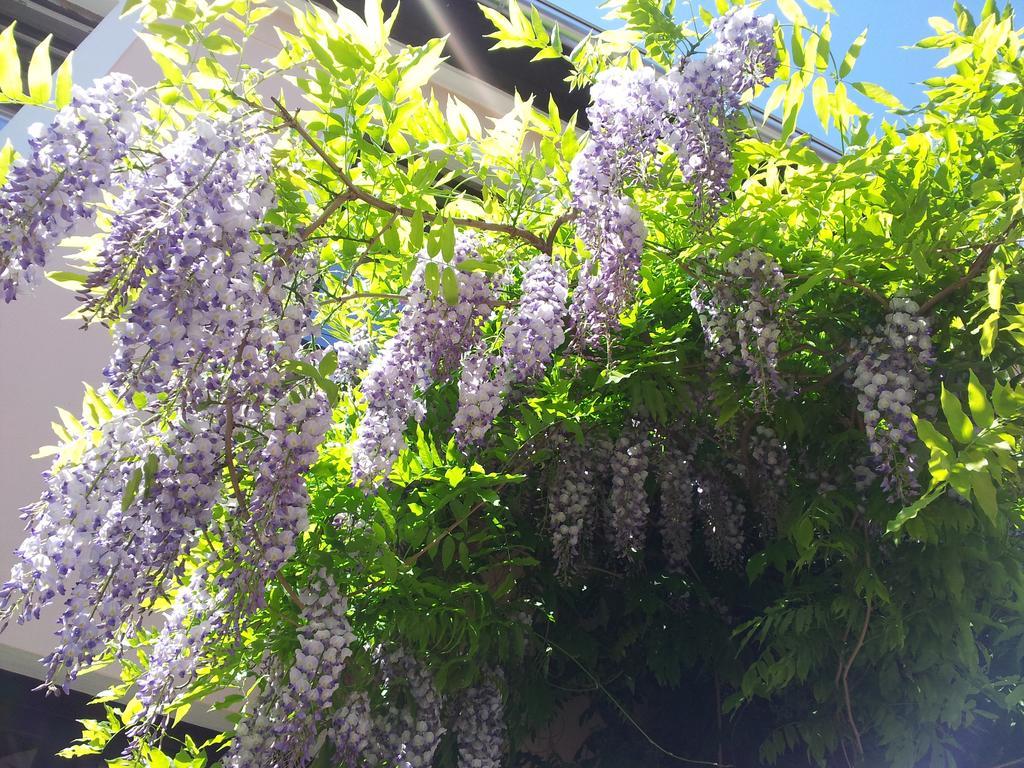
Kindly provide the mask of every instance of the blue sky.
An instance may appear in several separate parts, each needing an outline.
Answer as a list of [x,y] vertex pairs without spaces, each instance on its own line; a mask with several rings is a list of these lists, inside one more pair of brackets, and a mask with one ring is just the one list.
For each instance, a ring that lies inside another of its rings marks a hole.
[[[905,104],[916,104],[922,97],[921,81],[935,73],[934,64],[942,57],[937,51],[903,48],[933,33],[926,20],[936,15],[952,20],[952,0],[831,0],[838,13],[832,19],[833,38],[832,47],[840,56],[863,29],[868,28],[868,40],[849,79],[873,82],[882,85],[894,94]],[[598,25],[607,26],[611,23],[604,19],[599,0],[554,0],[558,5]],[[811,115],[801,119],[801,127],[821,136],[821,128]],[[962,4],[978,17],[984,0],[961,0]],[[821,24],[823,15],[809,9],[801,2],[811,23]],[[764,5],[765,12],[776,12],[775,0],[768,0]],[[880,111],[881,107],[863,102],[863,106],[869,111]],[[677,5],[689,12],[688,0],[677,0]],[[834,132],[822,138],[835,139]],[[706,0],[704,4],[712,8],[715,4]]]

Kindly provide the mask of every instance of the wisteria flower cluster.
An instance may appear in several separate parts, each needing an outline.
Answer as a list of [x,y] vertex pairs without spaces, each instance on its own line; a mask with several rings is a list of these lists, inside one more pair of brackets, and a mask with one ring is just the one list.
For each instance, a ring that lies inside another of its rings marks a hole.
[[[41,254],[91,213],[86,205],[102,191],[113,196],[111,224],[84,294],[86,317],[123,318],[114,323],[115,354],[105,373],[114,393],[134,406],[106,422],[80,461],[57,460],[41,501],[26,511],[29,532],[9,581],[0,591],[0,608],[7,619],[33,620],[50,601],[63,601],[56,648],[47,658],[47,684],[67,683],[103,649],[136,631],[146,610],[164,583],[182,576],[182,556],[199,534],[212,529],[212,506],[221,499],[223,471],[234,451],[235,470],[253,478],[251,499],[246,500],[234,482],[238,519],[218,532],[226,559],[246,565],[233,571],[233,583],[195,581],[212,570],[196,569],[156,641],[150,678],[139,683],[146,706],[157,709],[174,688],[165,682],[190,679],[208,634],[222,627],[224,604],[242,612],[295,549],[295,538],[305,529],[307,498],[304,476],[331,421],[323,395],[300,395],[285,382],[284,365],[306,355],[303,340],[312,332],[310,297],[317,260],[287,235],[276,231],[266,237],[273,250],[290,258],[265,258],[255,232],[275,202],[270,178],[270,140],[260,122],[233,115],[217,120],[200,116],[161,149],[158,161],[110,176],[144,122],[131,81],[114,77],[79,95],[36,144],[28,164],[16,168],[1,194],[15,194],[26,177],[44,175],[85,186],[67,189],[64,208],[45,214],[20,249]],[[95,143],[86,159],[70,133],[76,125]],[[261,438],[240,440],[238,424],[268,425]],[[48,188],[50,200],[60,203],[62,196]]]
[[780,342],[786,294],[782,271],[774,261],[757,251],[748,250],[731,259],[725,266],[723,277],[713,282],[701,281],[691,290],[691,302],[699,317],[706,341],[709,358],[726,366],[729,371],[745,370],[755,388],[755,405],[766,410],[774,397],[787,395],[791,389],[779,372]]
[[402,649],[379,654],[378,666],[381,672],[381,685],[385,700],[385,711],[375,722],[375,738],[371,750],[378,763],[409,768],[430,768],[436,751],[446,730],[443,724],[443,712],[444,700],[437,690],[430,672],[420,659]]
[[882,476],[882,486],[895,499],[903,500],[918,487],[915,476],[918,468],[913,449],[917,437],[912,415],[915,404],[923,400],[935,400],[928,373],[935,360],[928,321],[919,314],[919,305],[909,298],[898,296],[893,298],[883,326],[872,336],[859,342],[855,348],[856,364],[850,375],[852,385],[857,393],[859,410],[863,418],[871,456],[872,469]]
[[583,545],[592,537],[596,516],[594,512],[597,506],[602,484],[598,476],[598,459],[605,451],[589,451],[571,440],[559,446],[559,456],[547,495],[547,522],[558,574],[564,579],[572,572],[582,553]]
[[504,404],[504,397],[512,386],[542,375],[552,360],[555,350],[564,342],[564,327],[565,303],[568,291],[567,276],[562,266],[545,256],[537,256],[527,264],[523,277],[520,301],[506,319],[500,357],[482,348],[471,349],[463,356],[459,392],[459,403],[453,426],[458,443],[464,448],[482,442]]
[[340,386],[352,386],[358,383],[361,372],[366,370],[374,353],[374,341],[364,329],[358,329],[348,341],[342,340],[335,342],[327,349],[335,353],[337,361],[336,367],[329,378]]
[[609,519],[608,532],[614,552],[622,559],[635,559],[645,547],[649,514],[648,498],[645,487],[648,471],[651,444],[648,431],[636,423],[627,426],[615,443],[610,462],[611,486],[608,510]]
[[593,347],[617,328],[619,315],[631,301],[636,290],[647,228],[626,192],[628,185],[642,183],[660,142],[667,144],[678,158],[684,180],[693,187],[697,214],[708,219],[721,207],[733,169],[727,129],[746,91],[774,75],[778,64],[771,16],[756,17],[749,8],[734,8],[713,22],[710,30],[717,38],[704,59],[685,58],[678,69],[659,77],[648,66],[637,70],[618,68],[601,72],[591,89],[592,102],[587,112],[591,127],[589,143],[574,159],[570,176],[578,233],[591,255],[583,265],[571,308],[571,320],[580,344]]
[[301,625],[298,632],[299,644],[290,667],[282,669],[276,660],[268,662],[271,674],[255,706],[237,726],[231,749],[224,762],[225,768],[249,768],[256,765],[272,768],[299,768],[308,764],[317,741],[319,719],[332,707],[332,698],[341,681],[341,675],[352,652],[350,646],[354,637],[345,615],[347,606],[332,578],[321,570],[313,590],[302,597]]
[[670,569],[680,571],[688,560],[691,552],[696,504],[696,486],[697,478],[692,450],[685,451],[669,440],[665,446],[659,462],[659,481],[660,515],[658,522],[664,552]]
[[638,280],[642,252],[647,233],[640,214],[624,192],[628,184],[639,177],[657,146],[663,110],[654,70],[646,67],[638,70],[620,68],[603,71],[591,88],[592,102],[587,112],[591,127],[589,143],[572,162],[570,182],[579,236],[591,253],[582,267],[570,310],[570,318],[579,343],[592,347],[617,327],[618,316],[632,299]]
[[[352,475],[356,482],[369,485],[386,476],[406,444],[404,435],[410,418],[421,420],[426,413],[421,394],[439,378],[455,370],[465,351],[479,347],[483,332],[482,322],[492,315],[497,301],[493,280],[483,272],[455,270],[458,282],[458,300],[454,305],[427,289],[426,267],[432,258],[424,251],[411,279],[398,329],[371,364],[361,384],[361,390],[366,403],[366,412],[358,427],[352,454]],[[466,260],[476,258],[480,242],[473,235],[459,235],[451,265],[455,267]]]
[[735,566],[741,558],[746,541],[744,529],[745,506],[718,474],[705,473],[698,479],[697,486],[698,509],[704,521],[704,537],[705,547],[713,565],[723,570]]
[[219,494],[219,458],[223,448],[219,435],[196,434],[203,427],[196,422],[181,421],[164,428],[155,414],[131,410],[118,414],[106,422],[78,462],[57,460],[54,469],[44,475],[47,486],[39,502],[25,509],[28,534],[16,553],[17,559],[9,579],[0,590],[0,610],[5,622],[13,617],[22,622],[39,618],[42,608],[59,598],[64,607],[58,622],[57,645],[47,657],[47,685],[68,684],[107,647],[138,628],[145,612],[143,605],[158,594],[163,581],[178,574],[180,554],[211,519],[212,507]]
[[458,747],[458,768],[502,768],[507,746],[507,728],[503,697],[500,685],[504,685],[504,676],[499,669],[487,672],[483,682],[466,690],[458,699],[454,730]]
[[771,427],[759,423],[751,432],[748,447],[750,459],[747,465],[754,475],[754,488],[764,533],[769,536],[775,532],[778,521],[778,515],[787,486],[787,476],[790,462],[786,447]]
[[35,124],[31,129],[30,153],[27,158],[16,160],[0,193],[0,296],[6,304],[15,299],[20,288],[37,281],[57,246],[82,222],[93,219],[92,207],[123,171],[123,166],[144,121],[141,115],[142,96],[133,82],[123,75],[111,75],[98,81],[89,89],[76,88],[71,103],[57,113],[51,124]]
[[712,22],[711,31],[716,38],[704,58],[689,57],[680,62],[679,69],[666,74],[664,85],[668,127],[664,139],[679,158],[684,179],[693,186],[697,213],[707,219],[716,212],[725,197],[733,171],[732,157],[727,134],[729,123],[740,106],[743,93],[773,76],[779,67],[774,38],[774,18],[770,15],[756,17],[751,8],[733,8]]

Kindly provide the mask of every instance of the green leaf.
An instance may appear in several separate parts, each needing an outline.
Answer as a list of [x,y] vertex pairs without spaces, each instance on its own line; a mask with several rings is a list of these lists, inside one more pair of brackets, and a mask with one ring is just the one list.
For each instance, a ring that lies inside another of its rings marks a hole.
[[89,275],[82,273],[64,270],[46,271],[46,278],[51,282],[63,288],[74,291],[81,290],[87,281]]
[[796,25],[807,27],[808,23],[807,19],[796,0],[778,0],[777,5],[781,13],[791,22]]
[[15,25],[13,22],[0,33],[0,94],[9,99],[18,99],[24,96],[21,75],[21,66],[14,34]]
[[939,484],[910,505],[902,509],[898,515],[887,525],[886,533],[893,534],[900,530],[910,521],[917,517],[917,515],[939,497],[945,490],[945,484]]
[[454,306],[458,303],[459,297],[459,282],[455,270],[450,267],[445,267],[442,274],[442,290],[444,299],[449,305]]
[[1005,385],[997,381],[993,388],[992,402],[996,413],[1003,419],[1014,419],[1024,408],[1024,394]]
[[856,90],[877,103],[890,109],[901,110],[906,109],[901,101],[894,95],[883,87],[874,83],[861,81],[851,83],[852,87]]
[[974,438],[974,426],[963,410],[959,399],[948,391],[943,383],[940,387],[940,400],[942,409],[954,438],[963,444],[969,443]]
[[988,358],[994,350],[999,328],[999,324],[1000,316],[998,312],[992,312],[983,323],[980,329],[980,350],[983,357]]
[[991,478],[986,471],[971,474],[971,485],[974,496],[979,505],[990,521],[995,526],[998,522],[998,507],[996,490]]
[[807,4],[811,7],[822,12],[832,14],[836,13],[835,9],[829,1],[830,0],[806,0]]
[[423,247],[424,235],[424,220],[422,212],[417,210],[410,219],[410,245],[413,250],[418,251]]
[[73,84],[72,69],[72,61],[74,52],[71,52],[58,68],[56,77],[55,103],[58,110],[70,104],[72,97]]
[[988,304],[991,309],[997,312],[1001,310],[1003,295],[1003,288],[1006,278],[1005,270],[1001,264],[993,264],[988,273],[987,288]]
[[136,468],[132,473],[124,489],[121,504],[122,509],[125,510],[129,507],[135,499],[143,477],[143,472],[141,468]]
[[840,78],[844,78],[850,74],[863,47],[867,39],[868,30],[865,28],[852,43],[847,51],[840,64],[838,73]]
[[812,86],[812,101],[816,115],[827,135],[829,128],[832,118],[828,88],[824,77],[816,77]]
[[446,570],[449,568],[453,561],[455,550],[455,543],[449,534],[442,543],[441,555],[442,559],[442,567]]
[[930,450],[929,468],[934,484],[947,479],[956,454],[954,448],[947,438],[937,431],[929,421],[914,416],[914,420],[919,437]]
[[455,245],[455,235],[454,222],[450,219],[446,219],[440,228],[439,241],[442,255],[445,261],[450,263],[454,259]]
[[224,55],[237,55],[240,51],[240,47],[235,41],[226,35],[215,33],[204,38],[202,42],[203,46],[212,53]]
[[436,262],[431,261],[426,264],[424,272],[425,287],[429,294],[436,296],[439,294],[440,284],[440,268]]
[[49,45],[53,35],[48,35],[35,49],[30,60],[27,74],[30,98],[36,103],[43,104],[49,101],[52,90],[52,73],[49,52]]
[[987,428],[993,423],[995,416],[993,408],[988,399],[984,390],[974,372],[971,370],[968,387],[968,403],[975,422],[981,428]]

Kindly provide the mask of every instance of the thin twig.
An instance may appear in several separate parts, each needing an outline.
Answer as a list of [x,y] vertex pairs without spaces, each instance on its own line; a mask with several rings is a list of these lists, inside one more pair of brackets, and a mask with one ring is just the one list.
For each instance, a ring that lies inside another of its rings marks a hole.
[[279,572],[276,577],[293,604],[301,610],[305,608],[297,592],[284,575]]
[[[278,99],[271,99],[281,116],[324,161],[332,171],[352,193],[353,197],[386,212],[410,218],[418,212],[414,209],[388,202],[355,185],[347,173]],[[517,238],[531,245],[544,253],[550,254],[548,244],[534,233],[514,225],[497,223],[474,219],[455,217],[443,217],[431,212],[420,212],[426,222],[430,222],[438,218],[444,218],[451,221],[455,226],[506,234]]]
[[328,297],[321,302],[325,304],[340,303],[345,303],[352,300],[363,299],[398,300],[405,298],[403,294],[386,293],[378,292],[356,292],[335,297]]
[[999,765],[992,766],[992,768],[1012,768],[1024,764],[1024,757],[1020,757],[1010,761],[998,764]]
[[[411,566],[428,553],[456,529],[464,523],[484,505],[484,501],[480,501],[475,505],[462,517],[457,519],[420,550],[410,557],[403,561],[406,566]],[[498,486],[498,491],[504,485]]]
[[[872,612],[872,603],[869,595],[866,600],[865,614],[857,642],[850,654],[843,670],[842,681],[847,717],[850,726],[856,743],[857,751],[860,756],[864,756],[864,751],[860,733],[857,727],[853,714],[848,682],[848,675],[859,653],[864,645]],[[866,550],[866,564],[869,572],[871,568],[870,552]]]
[[593,682],[596,688],[602,692],[616,707],[627,721],[654,747],[659,751],[669,757],[680,762],[696,765],[712,766],[716,768],[732,768],[723,762],[705,761],[681,756],[670,751],[661,745],[650,736],[629,713],[619,701],[614,697],[594,674],[574,656],[550,639],[533,631],[541,640],[564,655],[580,668]]
[[241,487],[238,473],[234,457],[233,434],[235,428],[233,403],[230,393],[226,401],[226,411],[224,435],[225,445],[225,460],[234,496],[240,511],[245,518],[249,517],[248,505]]

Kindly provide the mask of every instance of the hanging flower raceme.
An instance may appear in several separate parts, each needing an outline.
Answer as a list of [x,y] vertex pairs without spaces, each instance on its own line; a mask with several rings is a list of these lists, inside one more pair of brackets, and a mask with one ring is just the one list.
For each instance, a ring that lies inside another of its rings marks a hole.
[[507,747],[507,727],[503,698],[499,683],[504,683],[504,676],[499,669],[488,673],[483,682],[464,691],[457,701],[454,730],[458,747],[458,768],[502,768]]
[[558,573],[563,578],[567,577],[578,562],[583,544],[592,533],[589,529],[593,520],[593,509],[597,502],[598,483],[593,455],[574,442],[559,449],[559,458],[547,495],[547,522]]
[[601,72],[591,89],[592,102],[586,113],[591,126],[589,143],[573,160],[570,179],[579,236],[591,254],[583,265],[569,314],[580,345],[595,346],[618,328],[618,317],[635,297],[646,232],[642,219],[626,192],[629,186],[643,182],[661,140],[676,153],[684,180],[693,187],[696,213],[706,220],[719,210],[734,169],[727,130],[745,92],[773,76],[778,66],[772,16],[755,17],[750,9],[733,9],[713,22],[710,29],[717,39],[703,59],[689,58],[682,61],[679,68],[657,78],[652,69],[615,68]]
[[696,213],[708,220],[717,212],[726,194],[733,171],[732,155],[728,138],[729,123],[740,106],[742,94],[773,76],[779,66],[774,37],[774,20],[772,16],[755,17],[751,8],[733,8],[712,22],[711,31],[717,38],[703,59],[691,57],[683,60],[678,68],[665,75],[662,83],[667,109],[664,140],[678,156],[683,179],[693,187]]
[[[261,246],[252,234],[275,203],[270,154],[271,141],[257,120],[234,115],[217,120],[200,116],[160,153],[165,157],[131,176],[129,188],[120,200],[95,271],[89,279],[85,312],[123,318],[114,323],[115,353],[105,373],[118,392],[179,395],[182,402],[193,408],[222,391],[228,378],[234,389],[273,387],[281,340],[293,357],[295,340],[275,328],[289,283],[261,259]],[[301,310],[283,310],[286,318]]]
[[780,351],[779,345],[783,320],[786,295],[782,271],[774,261],[757,251],[747,250],[726,263],[723,276],[710,284],[703,280],[692,288],[691,300],[700,320],[707,345],[707,354],[712,361],[724,364],[730,372],[745,370],[755,389],[754,405],[762,409],[768,409],[773,398],[792,391],[778,370]]
[[[481,323],[492,314],[497,303],[493,279],[483,272],[454,270],[458,283],[458,299],[453,305],[427,287],[427,265],[432,262],[443,270],[447,265],[436,261],[423,252],[406,293],[404,310],[396,333],[370,365],[361,387],[367,410],[358,427],[352,451],[352,476],[357,483],[374,484],[387,475],[398,456],[406,446],[404,434],[410,418],[421,420],[425,414],[422,393],[431,385],[457,368],[465,350],[478,348],[482,334]],[[451,267],[476,257],[479,243],[475,236],[458,236]]]
[[901,501],[918,488],[916,476],[918,468],[913,449],[917,439],[912,416],[914,406],[923,399],[934,400],[928,369],[935,361],[928,321],[920,315],[917,303],[905,297],[895,297],[892,301],[883,326],[871,337],[858,343],[855,349],[856,366],[851,372],[850,378],[858,397],[858,408],[863,417],[872,459],[872,469],[882,475],[882,485],[892,498]]
[[754,476],[748,479],[748,484],[754,493],[756,505],[760,513],[762,533],[766,536],[774,535],[778,522],[778,516],[787,487],[787,475],[789,468],[789,457],[785,445],[778,437],[773,429],[764,425],[757,425],[750,434],[748,447],[749,453],[749,460],[745,469]]
[[509,384],[508,370],[500,357],[478,350],[472,350],[463,357],[459,389],[458,408],[452,425],[458,445],[463,448],[482,442],[493,422],[502,408]]
[[59,111],[50,125],[36,124],[31,129],[29,157],[15,161],[0,192],[0,296],[6,304],[14,300],[20,288],[37,281],[56,247],[82,222],[92,219],[91,208],[112,185],[143,124],[141,115],[142,95],[130,79],[122,75],[111,75],[97,81],[90,89],[75,88],[71,103]]
[[273,661],[270,675],[254,705],[235,729],[235,739],[224,763],[225,768],[305,768],[312,757],[317,741],[319,721],[331,707],[332,698],[340,683],[341,676],[351,652],[350,645],[354,638],[345,615],[346,602],[331,577],[321,570],[311,591],[301,598],[302,605],[298,643],[292,663],[285,671]]
[[521,285],[522,294],[515,313],[506,321],[502,353],[512,382],[519,383],[544,374],[550,364],[556,350],[563,343],[565,336],[564,329],[565,305],[568,293],[568,284],[565,268],[547,256],[537,256],[527,264]]
[[373,731],[373,723],[369,696],[364,690],[350,693],[342,706],[335,711],[328,730],[328,738],[334,748],[336,760],[343,765],[361,766],[365,764],[366,756],[370,754]]
[[443,699],[437,690],[429,669],[418,659],[401,648],[387,653],[379,652],[378,658],[385,709],[375,720],[374,743],[371,750],[376,763],[407,768],[431,768],[436,751],[446,730],[442,724]]
[[711,475],[703,475],[697,480],[698,508],[703,518],[705,547],[712,563],[716,568],[725,569],[736,566],[740,560],[746,540],[744,528],[745,507],[720,477]]
[[612,452],[610,465],[612,485],[609,500],[609,520],[608,533],[615,555],[625,559],[636,559],[645,548],[649,508],[645,484],[647,478],[651,443],[646,430],[640,424],[630,424],[616,441]]
[[565,301],[567,296],[567,278],[564,268],[547,257],[539,256],[529,262],[524,274],[519,302],[506,319],[503,342],[500,356],[479,348],[471,349],[463,356],[459,390],[459,405],[452,425],[459,445],[464,448],[482,442],[504,404],[504,398],[512,386],[542,375],[550,364],[556,349],[564,340]]
[[688,560],[692,544],[693,527],[696,510],[696,485],[697,477],[692,454],[681,449],[673,442],[667,442],[659,461],[660,515],[658,523],[663,548],[670,570],[680,571]]
[[117,414],[102,426],[99,436],[78,461],[58,461],[46,476],[47,489],[38,503],[26,509],[28,535],[17,551],[10,580],[0,589],[0,612],[21,622],[39,618],[42,607],[59,599],[64,607],[58,622],[57,645],[46,659],[48,684],[55,685],[63,672],[67,682],[97,658],[104,648],[137,629],[146,611],[143,606],[159,595],[163,582],[179,574],[181,555],[211,519],[213,506],[219,496],[223,440],[199,420],[183,420],[163,427],[158,416],[138,410]]
[[579,342],[591,347],[617,328],[619,315],[633,298],[636,289],[646,229],[632,201],[622,194],[627,186],[640,180],[657,147],[665,108],[654,71],[646,67],[639,70],[616,68],[601,73],[591,88],[592,102],[586,113],[591,126],[589,143],[573,160],[570,177],[578,234],[590,252],[590,258],[581,266],[580,277],[570,309],[570,317]]

